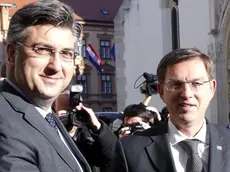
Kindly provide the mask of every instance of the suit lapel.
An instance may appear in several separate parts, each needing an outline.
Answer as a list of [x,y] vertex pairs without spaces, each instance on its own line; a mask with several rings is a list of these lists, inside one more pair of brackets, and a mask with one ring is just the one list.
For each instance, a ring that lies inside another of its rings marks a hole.
[[[172,160],[173,160],[169,144],[167,140],[168,136],[168,131],[167,122],[164,122],[166,123],[162,125],[160,130],[161,134],[156,136],[150,136],[151,140],[154,141],[150,145],[146,147],[146,151],[154,167],[160,172],[172,172],[176,171]],[[165,134],[162,134],[163,133]]]
[[2,84],[1,89],[1,93],[12,106],[14,110],[23,114],[24,114],[24,119],[37,130],[47,139],[54,148],[59,155],[69,166],[74,171],[79,168],[75,160],[64,144],[60,139],[60,138],[47,122],[35,108],[32,104],[31,104],[25,99],[6,82],[4,81]]
[[61,140],[59,136],[57,134],[45,120],[34,107],[28,107],[25,112],[25,120],[29,123],[41,133],[50,143],[54,148],[59,155],[70,167],[71,168],[72,168],[74,172],[78,167],[76,164],[76,162],[67,148]]
[[226,155],[229,150],[228,145],[225,144],[223,136],[219,135],[218,129],[214,125],[209,123],[208,125],[209,131],[209,151],[209,172],[213,172],[222,171],[222,168],[225,162],[225,159],[228,158]]
[[80,150],[79,150],[67,131],[64,127],[64,126],[60,120],[58,119],[57,115],[54,115],[55,120],[58,126],[58,127],[63,135],[65,139],[73,153],[76,158],[77,156],[77,158],[80,162],[80,163],[84,169],[87,169],[85,170],[91,172],[91,169],[88,163],[84,157],[81,153]]

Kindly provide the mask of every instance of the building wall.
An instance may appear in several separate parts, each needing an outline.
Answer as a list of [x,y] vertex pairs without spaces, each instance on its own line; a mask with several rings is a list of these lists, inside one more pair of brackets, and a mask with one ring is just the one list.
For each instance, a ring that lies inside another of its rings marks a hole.
[[[117,111],[116,89],[115,65],[114,61],[111,60],[113,59],[105,59],[107,60],[102,59],[103,69],[104,69],[103,73],[111,75],[112,85],[112,93],[113,94],[109,95],[102,94],[101,89],[102,89],[101,80],[101,75],[96,69],[88,60],[86,57],[83,57],[85,66],[84,74],[86,74],[88,79],[88,83],[87,85],[88,89],[88,93],[87,94],[83,96],[84,105],[87,106],[91,107],[94,111],[101,112],[103,111],[103,108],[112,108],[112,111]],[[113,32],[114,32],[113,25],[87,24],[83,25],[83,30],[82,39],[86,39],[86,44],[90,43],[100,56],[100,40],[110,40],[110,43],[112,47],[114,41],[113,40],[114,35]]]
[[[117,61],[117,87],[118,91],[117,92],[118,110],[121,111],[128,105],[133,103],[137,103],[141,102],[144,98],[138,89],[134,89],[134,84],[137,78],[145,72],[156,74],[156,68],[159,61],[164,54],[169,51],[170,47],[170,37],[166,35],[170,35],[170,32],[168,32],[164,36],[163,31],[167,31],[170,30],[166,27],[162,27],[169,25],[166,23],[170,22],[168,17],[166,17],[162,20],[163,16],[164,16],[168,13],[167,9],[162,11],[160,7],[160,1],[144,0],[146,1],[131,0],[133,1],[124,0],[124,1],[115,19],[115,40],[117,47],[118,56]],[[155,106],[159,108],[163,107],[163,103],[160,99],[158,95],[153,95],[152,98],[151,105]]]

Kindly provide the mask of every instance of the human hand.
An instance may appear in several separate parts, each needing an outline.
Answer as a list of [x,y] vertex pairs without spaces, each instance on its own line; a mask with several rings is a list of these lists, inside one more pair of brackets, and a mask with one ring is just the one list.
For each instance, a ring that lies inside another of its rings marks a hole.
[[126,127],[121,128],[118,134],[119,138],[121,138],[125,136],[127,136],[131,134],[130,127],[126,126]]
[[133,135],[135,133],[146,130],[147,129],[152,127],[149,124],[142,121],[140,121],[137,123],[129,124],[129,126],[126,126],[120,129],[119,134],[118,133],[119,138],[121,138],[128,135]]
[[84,110],[88,113],[90,121],[90,124],[94,129],[99,130],[101,128],[101,124],[97,118],[93,110],[90,108],[85,107],[82,103],[79,103],[79,105],[75,107],[77,111],[78,110]]
[[148,123],[141,121],[139,121],[139,125],[140,123],[145,130],[151,128],[151,127]]

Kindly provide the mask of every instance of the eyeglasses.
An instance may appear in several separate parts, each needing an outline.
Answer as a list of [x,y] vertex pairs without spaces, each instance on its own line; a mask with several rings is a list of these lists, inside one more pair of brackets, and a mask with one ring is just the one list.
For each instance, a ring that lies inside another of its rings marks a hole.
[[41,45],[37,45],[31,46],[24,44],[20,42],[15,42],[18,44],[22,46],[24,46],[32,49],[36,54],[41,55],[44,57],[48,57],[49,58],[54,54],[57,52],[58,52],[63,59],[67,61],[71,61],[76,57],[77,53],[72,50],[65,50],[57,51],[52,48],[46,47]]
[[165,86],[167,91],[172,91],[172,92],[181,90],[182,89],[184,84],[189,84],[190,88],[193,92],[195,92],[199,91],[199,90],[201,87],[202,86],[206,83],[208,83],[211,81],[209,80],[207,81],[191,81],[187,82],[175,81],[169,81],[164,83]]

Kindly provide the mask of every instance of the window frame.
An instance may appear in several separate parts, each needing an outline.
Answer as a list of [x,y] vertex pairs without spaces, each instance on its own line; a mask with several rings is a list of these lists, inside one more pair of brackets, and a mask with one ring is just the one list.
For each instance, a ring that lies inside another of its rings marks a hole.
[[[110,51],[111,47],[111,40],[105,39],[100,39],[100,57],[103,59],[110,59],[111,57]],[[101,44],[104,42],[104,45]],[[109,43],[108,44],[108,45],[105,44]]]

